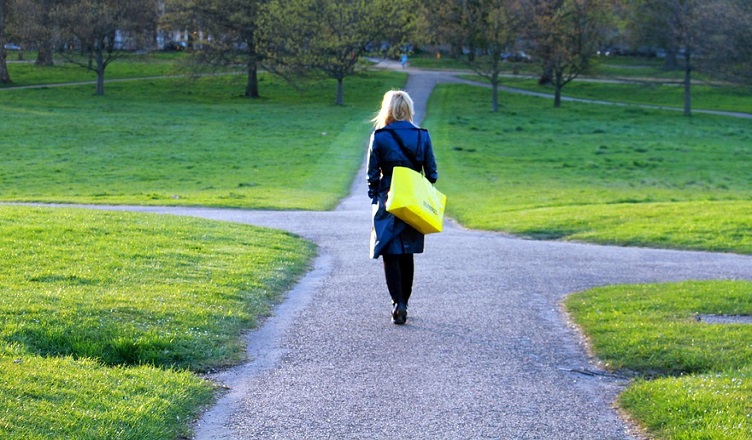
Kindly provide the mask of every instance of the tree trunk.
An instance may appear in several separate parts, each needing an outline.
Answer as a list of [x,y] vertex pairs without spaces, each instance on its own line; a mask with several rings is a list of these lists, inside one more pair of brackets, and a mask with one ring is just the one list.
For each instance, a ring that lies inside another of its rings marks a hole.
[[557,83],[555,86],[555,90],[554,105],[555,108],[560,108],[561,106],[561,92],[562,88],[560,84]]
[[544,70],[539,79],[538,82],[539,85],[547,85],[553,83],[553,68],[549,67],[545,67]]
[[[52,20],[50,17],[51,11],[47,8],[42,8],[41,14],[39,18],[39,24],[42,29],[44,29],[40,36],[38,43],[38,49],[37,58],[35,62],[36,66],[52,66],[54,63],[53,58],[54,48],[52,24]],[[49,2],[45,2],[45,4],[50,4]]]
[[498,73],[491,79],[492,91],[492,112],[497,113],[499,108],[498,95],[498,88],[499,84]]
[[337,90],[336,105],[341,106],[344,104],[343,91],[343,78],[337,78]]
[[7,54],[4,46],[5,44],[4,34],[5,30],[5,8],[6,0],[0,0],[0,83],[7,84],[11,83],[10,75],[7,69],[6,58]]
[[38,66],[53,66],[53,51],[52,42],[48,42],[46,41],[40,45],[35,63]]
[[9,73],[7,69],[6,58],[6,51],[4,47],[4,43],[2,38],[0,38],[0,83],[5,84],[9,84],[12,82]]
[[97,64],[96,69],[97,74],[96,95],[99,96],[104,96],[104,84],[105,66],[103,60],[102,48],[98,48],[95,55]]
[[691,116],[691,69],[692,71],[690,56],[690,51],[687,49],[685,57],[685,67],[684,90],[684,116]]
[[555,88],[554,107],[557,108],[561,107],[561,93],[563,86],[563,77],[561,72],[557,71],[556,70],[554,82]]
[[259,98],[260,96],[259,91],[257,62],[255,54],[250,54],[247,66],[247,82],[245,94],[246,97],[255,98]]
[[677,53],[677,49],[666,49],[666,57],[664,63],[664,70],[674,70],[678,69]]
[[501,55],[500,50],[492,50],[490,54],[492,58],[491,68],[490,73],[490,79],[492,87],[492,112],[497,113],[499,109],[499,105],[498,88],[501,84],[500,75],[501,68],[500,67],[501,59]]

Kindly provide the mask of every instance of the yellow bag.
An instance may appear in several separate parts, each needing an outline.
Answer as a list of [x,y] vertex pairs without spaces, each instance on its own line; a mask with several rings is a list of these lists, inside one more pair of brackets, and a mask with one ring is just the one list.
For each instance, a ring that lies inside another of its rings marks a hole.
[[390,189],[385,207],[387,211],[391,213],[422,233],[427,234],[441,232],[443,228],[443,220],[446,203],[446,196],[440,192],[421,174],[409,168],[403,167],[394,167]]

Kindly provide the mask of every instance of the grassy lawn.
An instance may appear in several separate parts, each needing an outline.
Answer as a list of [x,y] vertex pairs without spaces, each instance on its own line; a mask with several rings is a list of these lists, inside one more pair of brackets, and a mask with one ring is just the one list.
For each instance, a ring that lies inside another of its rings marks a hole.
[[[55,65],[41,68],[34,65],[36,53],[25,53],[24,57],[27,62],[12,62],[7,65],[13,84],[1,84],[0,88],[46,84],[92,81],[96,80],[96,73],[77,65],[59,58],[55,60]],[[179,62],[185,58],[184,54],[176,53],[163,53],[155,52],[148,54],[126,54],[108,66],[105,75],[105,80],[148,77],[170,75],[178,75],[185,72],[183,65]],[[8,61],[15,61],[17,57],[11,56]]]
[[626,371],[639,377],[619,398],[619,404],[657,439],[752,439],[752,324],[712,324],[695,320],[696,315],[752,315],[752,282],[697,281],[671,284],[630,285],[598,288],[570,296],[565,303],[574,320],[586,332],[594,353],[609,369]]
[[[629,84],[600,83],[580,81],[575,81],[565,86],[562,91],[563,96],[568,97],[635,104],[641,104],[679,108],[683,109],[684,101],[684,92],[683,85],[651,83]],[[692,88],[692,109],[698,109],[752,113],[752,88],[739,86],[718,86],[703,84],[695,84]],[[553,86],[540,86],[536,80],[521,78],[503,78],[502,85],[538,92],[554,94]],[[570,106],[566,102],[562,106]]]
[[335,87],[334,81],[307,82],[299,91],[272,77],[263,75],[261,81],[262,100],[241,99],[245,78],[241,75],[197,79],[169,79],[107,84],[105,97],[94,98],[92,86],[2,91],[0,133],[4,133],[3,160],[0,164],[0,201],[84,202],[88,203],[184,205],[276,209],[331,209],[346,192],[365,155],[365,141],[371,128],[368,122],[385,90],[403,85],[405,76],[377,72],[345,81],[345,107],[333,106]]
[[[601,57],[593,60],[590,69],[579,78],[565,86],[562,93],[566,97],[624,103],[671,107],[684,109],[683,70],[664,70],[662,60],[631,57]],[[717,84],[696,72],[693,76],[692,95],[692,109],[698,109],[752,113],[752,88],[747,85]],[[501,85],[520,89],[553,95],[555,90],[552,86],[537,84],[540,73],[540,66],[534,63],[503,63]],[[454,69],[468,69],[461,61],[447,57],[437,59],[424,55],[410,60],[415,67]],[[465,78],[484,82],[485,79],[468,72]],[[611,81],[613,82],[593,82],[588,79]],[[626,81],[622,85],[613,81]]]
[[246,355],[240,333],[255,324],[259,316],[269,313],[270,305],[304,272],[315,250],[312,245],[287,233],[254,227],[170,216],[79,210],[0,206],[0,336],[0,432],[12,438],[116,438],[149,439],[175,438],[185,434],[190,417],[211,400],[214,386],[193,374],[239,362]]
[[600,243],[752,253],[752,217],[752,180],[747,169],[752,157],[752,130],[747,120],[703,115],[690,118],[671,112],[570,103],[563,109],[556,109],[546,100],[511,94],[501,94],[501,109],[496,115],[490,112],[490,92],[486,89],[461,85],[441,85],[433,94],[426,126],[432,131],[441,171],[439,187],[449,195],[448,214],[469,227],[502,231],[535,238],[583,240]]

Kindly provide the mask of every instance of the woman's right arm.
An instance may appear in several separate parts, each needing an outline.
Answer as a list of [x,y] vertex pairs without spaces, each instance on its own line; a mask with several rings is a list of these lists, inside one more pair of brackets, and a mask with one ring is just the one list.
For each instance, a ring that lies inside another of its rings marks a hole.
[[427,180],[432,183],[436,182],[438,178],[437,166],[436,161],[432,147],[432,144],[430,136],[426,130],[425,134],[426,134],[424,149],[424,173]]
[[376,152],[375,134],[372,134],[370,138],[367,161],[367,171],[368,193],[370,199],[375,200],[378,194],[381,175],[378,156]]

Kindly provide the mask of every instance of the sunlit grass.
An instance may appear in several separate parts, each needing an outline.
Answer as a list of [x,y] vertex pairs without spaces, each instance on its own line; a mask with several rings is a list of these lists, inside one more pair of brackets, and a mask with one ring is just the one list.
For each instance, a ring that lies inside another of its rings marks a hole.
[[4,409],[0,413],[0,437],[7,439],[41,440],[74,438],[103,439],[130,439],[134,440],[184,438],[189,436],[189,424],[200,408],[210,403],[214,390],[211,384],[188,372],[162,369],[149,366],[123,367],[107,367],[94,360],[65,357],[48,357],[0,350],[0,406]]
[[190,420],[213,396],[213,386],[193,374],[238,363],[246,357],[241,333],[254,325],[305,270],[314,253],[313,245],[286,233],[242,225],[171,216],[82,210],[0,206],[0,359],[0,438],[110,438],[153,439],[176,438],[186,433]]
[[490,112],[490,93],[484,89],[459,85],[442,85],[433,95],[426,125],[431,130],[440,166],[439,188],[449,195],[448,214],[469,227],[509,232],[529,237],[581,240],[616,244],[746,252],[752,251],[749,213],[752,208],[752,181],[747,168],[752,159],[752,131],[747,121],[731,118],[704,116],[689,118],[670,112],[569,103],[562,109],[555,109],[545,100],[512,94],[501,94],[502,109],[496,114]]
[[752,282],[704,281],[669,284],[632,285],[598,288],[570,296],[565,303],[574,320],[585,332],[595,355],[609,368],[639,377],[619,398],[619,403],[633,419],[650,432],[652,439],[744,439],[752,437],[752,387],[750,382],[752,361],[752,324],[711,324],[696,319],[702,315],[752,315]]
[[363,160],[370,119],[385,90],[402,85],[405,76],[378,72],[347,80],[345,84],[345,106],[334,106],[335,82],[313,81],[299,91],[269,76],[261,77],[262,100],[242,98],[244,76],[211,77],[193,81],[170,79],[108,84],[106,97],[93,97],[89,86],[33,90],[4,91],[0,105],[4,160],[0,164],[0,201],[28,201],[211,206],[276,209],[331,209],[348,190],[354,174]]

